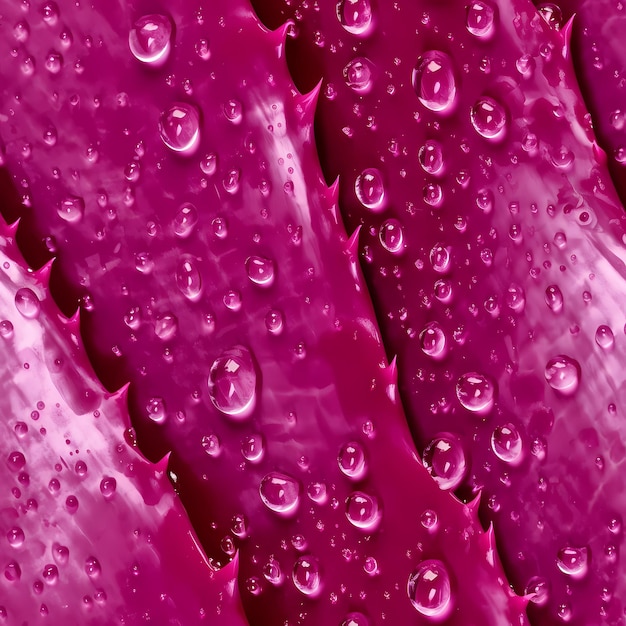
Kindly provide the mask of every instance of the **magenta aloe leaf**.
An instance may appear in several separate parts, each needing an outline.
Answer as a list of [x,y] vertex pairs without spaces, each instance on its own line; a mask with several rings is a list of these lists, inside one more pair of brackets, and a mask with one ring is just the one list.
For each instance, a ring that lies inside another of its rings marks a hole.
[[129,380],[131,412],[141,449],[153,459],[172,449],[172,476],[200,537],[215,562],[227,562],[240,546],[239,574],[245,607],[254,624],[422,624],[447,618],[447,624],[524,625],[526,601],[513,595],[497,561],[492,532],[483,533],[474,510],[438,488],[418,459],[396,396],[395,365],[387,365],[366,291],[359,274],[354,237],[348,241],[337,217],[336,190],[323,184],[311,135],[316,92],[303,97],[294,91],[283,59],[284,31],[268,34],[243,0],[199,10],[183,0],[163,4],[104,0],[78,7],[71,1],[29,8],[10,3],[5,8],[0,43],[3,56],[0,135],[4,138],[6,170],[17,184],[17,197],[6,201],[23,215],[21,247],[33,258],[41,257],[42,240],[59,257],[56,296],[69,309],[82,297],[84,334],[96,371],[111,389]]
[[340,206],[350,228],[361,227],[360,252],[390,356],[397,353],[400,390],[427,468],[444,489],[457,489],[467,497],[482,490],[482,519],[494,524],[504,564],[518,592],[528,594],[535,624],[623,624],[626,592],[623,573],[624,459],[626,383],[624,372],[626,285],[624,214],[609,178],[602,152],[597,149],[567,55],[569,28],[552,30],[529,2],[477,0],[468,3],[348,0],[322,3],[257,2],[261,16],[274,25],[292,17],[296,37],[286,53],[297,82],[306,88],[324,77],[317,129],[322,162],[329,180],[340,175]]
[[182,507],[167,478],[166,460],[153,466],[125,441],[125,432],[129,427],[125,390],[112,395],[104,393],[89,364],[78,334],[78,316],[66,320],[48,294],[49,265],[34,274],[27,271],[13,241],[14,228],[0,227],[0,392],[0,623],[15,626],[28,623],[77,624],[109,626],[113,624],[138,625],[147,622],[164,625],[221,624],[225,626],[246,625],[236,589],[236,561],[218,572],[208,564]]

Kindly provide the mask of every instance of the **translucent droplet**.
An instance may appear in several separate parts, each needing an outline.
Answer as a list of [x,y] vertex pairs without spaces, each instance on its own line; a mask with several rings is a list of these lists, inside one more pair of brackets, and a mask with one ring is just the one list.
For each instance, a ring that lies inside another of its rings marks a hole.
[[22,529],[18,527],[12,527],[7,533],[7,540],[10,546],[17,548],[23,544],[25,540],[25,535]]
[[165,404],[162,398],[154,397],[149,400],[146,406],[146,412],[149,418],[155,422],[160,423],[164,421],[166,417]]
[[427,140],[419,150],[418,155],[419,162],[423,170],[428,174],[435,175],[439,174],[443,168],[443,153],[440,143],[434,140]]
[[243,457],[248,461],[252,463],[257,463],[261,461],[263,457],[265,448],[263,435],[258,433],[247,436],[243,440],[241,446],[241,452]]
[[59,575],[58,569],[56,565],[52,564],[45,565],[42,573],[42,577],[45,582],[50,585],[54,584],[58,581]]
[[543,606],[548,603],[549,595],[549,583],[545,578],[538,576],[530,578],[525,590],[525,595],[529,597],[530,601],[539,606]]
[[220,455],[221,449],[219,438],[214,434],[202,436],[201,445],[206,454],[211,457],[216,457]]
[[436,244],[430,251],[429,259],[434,271],[441,273],[447,273],[451,267],[451,255],[448,247],[441,244]]
[[468,410],[474,413],[482,415],[486,414],[493,408],[495,401],[495,383],[486,376],[475,372],[469,372],[458,379],[456,386],[456,395],[461,405]]
[[307,494],[310,499],[318,504],[324,504],[327,500],[327,489],[324,483],[315,482],[308,485],[307,490]]
[[263,575],[265,579],[269,582],[274,585],[280,585],[283,581],[284,577],[279,563],[275,558],[271,557],[265,565],[263,569]]
[[171,313],[167,313],[160,315],[156,318],[154,330],[156,336],[163,341],[169,340],[176,334],[178,326],[177,318]]
[[296,588],[305,595],[310,596],[315,596],[320,590],[321,584],[321,580],[319,564],[317,559],[311,556],[302,556],[295,562],[292,575],[292,580]]
[[240,310],[242,305],[242,297],[240,292],[236,290],[229,290],[224,294],[223,298],[223,302],[226,308],[230,310],[235,312]]
[[383,248],[389,252],[396,254],[402,251],[404,243],[403,228],[399,221],[394,218],[392,218],[385,221],[381,226],[379,232],[379,239]]
[[546,288],[545,295],[545,301],[548,307],[555,313],[559,313],[563,308],[563,297],[562,293],[560,289],[557,285],[551,285]]
[[238,100],[232,99],[226,102],[223,109],[226,119],[235,124],[240,123],[242,118],[243,110],[241,103]]
[[221,412],[238,420],[249,416],[254,409],[256,398],[257,374],[253,358],[249,350],[241,346],[237,346],[222,353],[211,365],[208,380],[209,395],[212,403]]
[[277,335],[281,333],[283,329],[284,323],[283,316],[281,312],[277,310],[270,310],[266,316],[265,320],[265,324],[268,331],[272,334]]
[[336,6],[336,11],[337,17],[341,25],[348,33],[358,35],[366,33],[370,28],[372,21],[372,9],[369,0],[340,0]]
[[364,477],[367,467],[365,453],[361,445],[356,442],[349,442],[340,449],[338,457],[338,465],[343,474],[354,480],[359,480]]
[[516,427],[513,424],[509,423],[495,428],[491,436],[491,447],[495,455],[503,461],[512,465],[518,465],[522,458],[522,439]]
[[85,564],[85,572],[90,578],[94,578],[100,575],[101,571],[101,567],[99,561],[95,557],[91,556],[86,559]]
[[112,477],[106,476],[100,481],[100,491],[103,496],[108,499],[112,497],[115,494],[117,485],[116,479]]
[[418,612],[427,617],[440,619],[446,616],[451,608],[452,596],[450,578],[445,566],[440,560],[433,559],[423,561],[409,577],[408,581],[407,590],[410,601]]
[[294,514],[299,505],[300,495],[300,485],[298,481],[291,477],[277,472],[273,472],[266,475],[262,480],[260,484],[259,491],[262,502],[271,510],[282,515],[290,515]]
[[449,490],[457,488],[465,477],[467,466],[465,454],[462,444],[458,437],[448,433],[443,433],[434,439],[425,449],[423,455],[423,464],[438,484],[442,490]]
[[14,330],[13,323],[8,320],[2,320],[0,323],[0,335],[4,340],[9,339],[13,336]]
[[372,66],[370,61],[363,57],[357,57],[348,63],[343,70],[343,75],[347,86],[357,92],[367,92],[371,86],[372,80]]
[[341,626],[369,626],[370,623],[366,616],[361,613],[354,612],[347,615],[345,619],[342,621]]
[[354,492],[346,499],[346,516],[350,523],[356,527],[370,532],[374,530],[378,524],[381,518],[381,514],[378,503],[376,498],[362,492]]
[[129,47],[134,57],[141,62],[154,67],[161,67],[167,60],[171,50],[172,28],[170,20],[162,15],[154,14],[144,16],[135,22],[129,34]]
[[438,522],[438,517],[436,512],[432,509],[428,509],[421,515],[421,523],[424,528],[432,532],[437,526]]
[[378,169],[372,168],[367,168],[356,178],[355,185],[355,193],[358,199],[364,207],[373,211],[377,211],[383,208],[385,197],[385,190],[382,173]]
[[85,208],[85,204],[82,198],[75,196],[69,196],[62,200],[57,211],[58,215],[64,220],[70,223],[75,223],[81,220],[84,214]]
[[176,235],[181,238],[186,238],[192,233],[198,221],[198,212],[194,205],[185,202],[179,209],[173,221],[173,228]]
[[610,350],[614,345],[614,335],[610,327],[604,325],[600,325],[597,329],[595,335],[595,340],[598,346],[606,350]]
[[440,359],[444,357],[446,353],[447,343],[445,333],[438,322],[431,322],[422,330],[419,336],[420,346],[424,353],[434,359]]
[[556,4],[546,3],[538,6],[538,10],[541,15],[549,26],[555,30],[559,31],[561,29],[563,22],[563,17],[561,9]]
[[588,547],[579,548],[567,546],[559,550],[557,557],[557,566],[561,572],[575,579],[581,579],[587,574],[588,568]]
[[57,52],[52,51],[47,54],[45,59],[44,66],[51,74],[58,74],[61,70],[63,66],[63,57]]
[[498,139],[504,135],[506,131],[507,121],[507,115],[503,106],[490,97],[482,97],[472,108],[470,114],[471,123],[478,134],[487,139]]
[[197,266],[196,261],[190,258],[185,258],[179,263],[176,274],[176,283],[178,288],[183,295],[191,301],[195,301],[200,297],[202,289],[202,278],[199,270]]
[[525,303],[525,294],[523,288],[517,284],[511,283],[508,288],[506,293],[505,298],[506,305],[514,311],[520,312],[524,309]]
[[20,580],[21,576],[21,569],[19,565],[16,561],[10,561],[5,567],[4,574],[6,579],[10,582],[14,582]]
[[474,0],[467,6],[467,13],[466,26],[469,33],[477,37],[485,39],[490,37],[493,33],[495,20],[495,10],[492,5],[482,0]]
[[568,396],[574,394],[578,388],[580,377],[580,367],[577,361],[565,355],[558,355],[548,361],[545,370],[545,378],[551,388],[563,395]]
[[41,304],[36,294],[30,288],[20,288],[15,295],[15,305],[18,312],[27,319],[34,319],[39,316],[41,308]]
[[175,103],[168,110],[164,111],[159,120],[159,130],[160,136],[165,145],[174,152],[186,155],[192,155],[198,148],[200,141],[200,118],[198,110],[192,105],[185,103]]
[[69,549],[65,546],[61,545],[55,542],[52,547],[52,554],[55,561],[57,563],[60,565],[64,565],[68,562],[69,558]]
[[456,98],[457,89],[452,60],[446,53],[432,49],[419,57],[412,74],[412,84],[420,102],[431,111],[439,112],[451,110]]
[[245,261],[246,269],[249,279],[254,283],[261,286],[269,286],[273,283],[275,274],[274,263],[272,260],[258,256],[251,256]]

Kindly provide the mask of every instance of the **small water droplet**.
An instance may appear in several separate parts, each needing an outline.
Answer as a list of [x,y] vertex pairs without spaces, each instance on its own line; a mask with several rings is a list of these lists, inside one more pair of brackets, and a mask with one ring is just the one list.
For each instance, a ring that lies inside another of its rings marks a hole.
[[65,546],[61,545],[55,542],[52,547],[52,554],[55,561],[57,563],[60,565],[64,565],[68,562],[69,558],[69,549]]
[[324,483],[315,482],[308,485],[307,490],[307,494],[310,499],[318,504],[324,504],[327,500],[327,489]]
[[444,165],[442,148],[440,143],[434,140],[428,140],[420,148],[418,154],[418,158],[420,165],[425,172],[432,175],[438,175],[442,170]]
[[229,290],[224,294],[223,299],[224,306],[228,309],[235,312],[240,310],[242,305],[242,297],[240,292],[236,290]]
[[364,477],[367,467],[365,453],[361,445],[356,442],[349,442],[340,449],[338,457],[338,464],[342,473],[353,480],[359,480]]
[[85,564],[85,572],[90,578],[94,578],[100,575],[101,571],[101,567],[99,561],[95,557],[91,556],[86,559]]
[[167,60],[171,50],[172,28],[170,20],[165,16],[157,14],[143,16],[135,22],[129,34],[129,46],[132,54],[139,61],[154,67],[161,67]]
[[317,559],[311,556],[302,556],[295,562],[292,575],[292,580],[296,588],[305,595],[310,596],[314,596],[319,593],[321,585],[321,580],[319,564]]
[[392,218],[385,221],[381,226],[379,232],[379,239],[384,249],[391,253],[397,254],[403,250],[404,242],[403,228],[399,221],[394,218]]
[[265,579],[269,582],[274,585],[279,585],[283,582],[284,578],[279,562],[275,558],[271,557],[270,558],[263,568],[263,575]]
[[218,457],[221,451],[221,448],[219,438],[214,434],[210,434],[202,437],[201,441],[201,445],[206,454],[211,457]]
[[159,130],[160,136],[165,145],[174,152],[186,155],[192,155],[197,149],[200,142],[200,118],[198,110],[192,105],[185,103],[175,103],[168,109],[162,113],[159,122]]
[[423,452],[423,464],[442,490],[449,490],[457,488],[465,477],[467,466],[465,454],[462,444],[458,437],[449,433],[443,433],[430,442]]
[[605,325],[600,325],[597,329],[595,335],[595,340],[598,346],[606,350],[610,350],[614,346],[614,342],[615,338],[611,328]]
[[116,479],[112,477],[104,476],[100,483],[100,491],[103,496],[108,499],[112,497],[115,493],[117,485]]
[[46,56],[44,66],[51,74],[58,74],[61,70],[63,66],[63,57],[58,52],[50,51]]
[[449,575],[445,566],[440,560],[432,559],[423,561],[409,577],[408,581],[407,590],[410,601],[418,612],[427,617],[441,619],[448,615],[451,609],[452,597],[451,585]]
[[525,595],[529,597],[530,601],[539,606],[543,606],[548,603],[549,595],[549,582],[544,578],[539,576],[535,576],[531,578],[526,586]]
[[277,472],[273,472],[266,475],[262,480],[259,487],[259,491],[262,502],[271,510],[277,513],[290,516],[294,514],[298,507],[300,498],[300,485],[298,481],[291,477]]
[[195,301],[200,297],[202,290],[202,278],[195,260],[191,258],[183,258],[179,263],[176,274],[176,283],[178,288],[183,295],[191,301]]
[[371,532],[376,528],[381,518],[381,512],[376,498],[359,491],[351,494],[346,501],[346,516],[350,523],[356,527],[366,531]]
[[565,355],[558,355],[548,361],[545,370],[545,378],[551,388],[563,395],[567,396],[572,395],[576,392],[580,379],[580,367],[577,361]]
[[469,372],[458,379],[456,386],[456,395],[461,405],[468,410],[474,413],[481,415],[487,414],[494,407],[496,387],[494,382],[486,376],[475,372]]
[[370,28],[372,23],[372,8],[369,0],[340,0],[336,6],[336,12],[338,20],[344,29],[350,34],[359,35],[365,34]]
[[41,308],[41,304],[36,294],[30,288],[20,288],[15,295],[15,305],[18,312],[26,319],[34,319],[39,316]]
[[252,463],[257,463],[261,461],[264,455],[265,446],[264,443],[264,438],[262,434],[255,433],[246,437],[242,440],[241,449],[242,456],[248,461]]
[[513,465],[518,465],[522,458],[522,439],[516,427],[513,424],[509,423],[502,426],[496,427],[491,436],[491,447],[494,453],[498,458],[507,463]]
[[168,340],[175,336],[178,328],[178,319],[171,313],[165,313],[156,317],[154,331],[156,336],[163,341]]
[[429,259],[432,266],[433,270],[439,273],[447,273],[451,267],[451,256],[449,248],[441,244],[437,244],[430,250]]
[[274,263],[272,260],[258,256],[250,256],[246,261],[246,269],[249,279],[254,283],[261,286],[269,286],[273,283],[275,274]]
[[511,283],[507,289],[505,296],[505,302],[508,307],[519,313],[525,308],[525,294],[523,288],[517,284]]
[[538,11],[550,27],[557,31],[561,29],[563,22],[563,17],[561,9],[556,4],[546,3],[538,6]]
[[435,321],[428,324],[426,326],[420,333],[419,337],[421,350],[428,356],[436,360],[442,359],[445,355],[447,351],[447,343],[445,334],[439,323]]
[[378,169],[372,168],[367,168],[361,172],[355,181],[355,193],[358,199],[364,207],[373,211],[377,211],[383,209],[385,198],[385,190],[382,173]]
[[223,108],[226,119],[234,124],[238,124],[242,121],[243,111],[242,104],[238,100],[230,99],[225,103]]
[[14,330],[13,324],[8,320],[2,320],[0,323],[0,335],[5,340],[9,339],[13,336]]
[[507,123],[507,114],[503,106],[492,98],[488,97],[482,97],[472,108],[470,114],[470,118],[472,125],[478,134],[487,139],[499,139],[505,135]]
[[268,331],[272,334],[277,335],[281,333],[284,326],[284,322],[283,315],[280,311],[276,310],[272,310],[268,312],[265,318],[265,324]]
[[58,569],[56,565],[52,564],[45,565],[42,573],[42,577],[47,584],[52,585],[56,583],[58,579],[59,575]]
[[25,536],[24,532],[21,528],[17,527],[12,527],[7,533],[7,540],[10,546],[15,548],[19,548],[23,544],[25,540]]
[[412,74],[412,84],[420,102],[428,109],[435,112],[447,112],[451,110],[456,99],[457,89],[452,60],[446,53],[432,49],[419,57]]
[[421,523],[424,528],[430,531],[434,531],[438,524],[438,517],[436,512],[432,509],[428,509],[421,515]]
[[372,76],[373,70],[371,62],[367,58],[361,57],[357,57],[348,63],[343,70],[343,74],[346,85],[355,91],[360,93],[368,91],[372,83]]
[[208,381],[209,395],[214,406],[223,413],[237,419],[247,418],[254,409],[256,398],[257,374],[252,355],[246,347],[238,346],[222,353],[211,365]]
[[64,220],[70,223],[75,223],[80,221],[84,214],[85,208],[85,204],[82,198],[75,196],[69,196],[62,200],[57,210],[58,215]]
[[175,235],[181,238],[186,238],[192,233],[199,219],[197,210],[194,205],[185,202],[179,209],[173,221],[173,227]]
[[495,9],[491,4],[481,0],[473,0],[467,8],[467,12],[466,27],[469,33],[479,38],[486,39],[490,37],[494,32],[495,16]]
[[581,579],[587,574],[588,568],[588,547],[579,548],[570,546],[567,546],[559,550],[557,557],[557,566],[561,572],[575,579]]
[[148,402],[146,406],[146,412],[149,418],[156,423],[160,423],[164,421],[166,417],[165,404],[163,399],[158,397],[152,397]]

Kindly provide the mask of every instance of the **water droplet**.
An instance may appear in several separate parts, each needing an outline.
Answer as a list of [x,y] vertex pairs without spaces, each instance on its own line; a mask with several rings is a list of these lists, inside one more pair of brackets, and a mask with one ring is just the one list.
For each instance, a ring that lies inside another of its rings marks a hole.
[[202,290],[202,278],[199,270],[197,266],[196,261],[191,258],[183,258],[179,263],[176,274],[176,283],[178,288],[183,295],[191,301],[195,301],[200,297]]
[[549,583],[545,578],[538,576],[530,578],[525,590],[525,595],[529,597],[530,601],[539,606],[543,606],[547,603],[549,596]]
[[19,451],[13,451],[8,455],[7,460],[7,464],[10,470],[14,472],[17,472],[23,468],[26,464],[26,459],[23,453]]
[[461,405],[468,410],[474,413],[482,415],[486,414],[493,408],[495,401],[495,394],[496,388],[494,382],[486,376],[475,372],[469,372],[458,379],[456,386],[456,395]]
[[448,247],[441,244],[437,244],[430,250],[429,259],[434,271],[441,273],[447,273],[451,267],[451,255]]
[[409,576],[407,590],[410,601],[418,612],[425,616],[440,619],[446,616],[451,608],[452,595],[449,575],[445,566],[441,561],[434,559],[422,562],[413,573]]
[[435,112],[450,111],[455,101],[457,89],[452,60],[446,53],[432,49],[419,57],[412,74],[412,84],[420,102],[428,109]]
[[340,449],[338,457],[338,465],[343,474],[354,480],[359,480],[364,477],[367,467],[365,453],[361,445],[356,442],[349,442]]
[[435,175],[439,174],[443,168],[443,154],[441,146],[436,140],[428,140],[420,147],[418,154],[418,160],[423,170],[428,174]]
[[348,33],[356,35],[361,35],[367,32],[370,28],[372,21],[372,9],[369,0],[340,0],[336,6],[336,11],[337,17],[341,25]]
[[551,285],[546,288],[545,295],[545,301],[548,307],[555,313],[559,313],[563,308],[563,297],[562,293],[560,289],[557,285]]
[[266,316],[265,320],[265,324],[268,331],[272,334],[277,335],[281,333],[283,329],[284,323],[283,316],[281,312],[277,310],[270,310]]
[[443,433],[434,439],[425,449],[423,455],[423,464],[442,490],[451,490],[459,486],[465,475],[467,467],[465,453],[458,437],[448,433]]
[[75,223],[81,220],[84,214],[85,208],[85,204],[82,198],[75,196],[68,196],[61,202],[59,207],[57,210],[58,215],[64,220],[70,223]]
[[258,433],[247,436],[243,440],[241,446],[241,452],[243,457],[248,461],[252,463],[257,463],[262,460],[265,448],[263,435]]
[[52,554],[55,561],[57,563],[60,565],[64,565],[68,562],[69,558],[69,549],[65,546],[61,545],[55,542],[52,547]]
[[523,288],[517,284],[511,283],[508,288],[505,297],[505,301],[507,306],[518,313],[522,311],[525,305],[525,294]]
[[561,29],[563,21],[563,17],[561,9],[557,5],[550,3],[538,5],[538,10],[541,15],[549,26],[555,30],[559,31]]
[[262,502],[272,511],[285,515],[290,515],[294,514],[299,505],[300,493],[300,485],[298,481],[284,474],[273,472],[266,475],[262,480],[260,484],[259,491]]
[[161,67],[167,60],[171,50],[172,28],[170,20],[162,15],[154,14],[144,16],[135,22],[129,34],[129,47],[134,57],[141,62],[154,67]]
[[185,103],[176,103],[162,114],[159,121],[159,132],[162,140],[166,146],[174,152],[186,155],[192,155],[197,149],[200,142],[200,118],[198,110],[192,105]]
[[41,304],[36,294],[30,288],[21,288],[16,292],[15,299],[15,305],[18,312],[27,319],[34,319],[38,317],[41,309]]
[[20,580],[21,576],[21,569],[19,565],[16,561],[10,561],[5,567],[4,573],[6,578],[9,582],[14,582]]
[[250,256],[246,261],[246,268],[249,279],[255,284],[263,286],[269,286],[273,283],[275,274],[274,265],[273,261],[269,259],[257,256]]
[[473,0],[467,8],[467,12],[466,27],[469,33],[477,37],[485,39],[490,37],[493,33],[495,20],[495,10],[492,5],[482,0]]
[[56,583],[58,579],[59,575],[58,569],[56,565],[52,564],[45,565],[42,573],[42,577],[47,584],[52,585]]
[[381,226],[379,232],[379,239],[384,249],[391,253],[397,254],[403,250],[404,239],[402,226],[399,221],[394,218],[392,218],[385,221]]
[[224,294],[223,298],[223,302],[226,308],[230,310],[235,312],[240,310],[242,305],[242,297],[240,292],[236,290],[229,290]]
[[156,423],[160,423],[164,421],[166,417],[165,404],[163,399],[158,397],[154,397],[149,400],[146,406],[146,412],[149,418]]
[[563,395],[568,396],[574,394],[578,387],[580,379],[580,367],[577,361],[565,355],[558,355],[548,361],[545,370],[545,378],[551,388]]
[[327,489],[324,483],[315,482],[308,485],[307,490],[307,494],[310,499],[318,504],[324,504],[327,500]]
[[18,527],[12,527],[7,533],[7,540],[10,546],[17,548],[23,544],[25,540],[25,535],[22,529]]
[[597,329],[595,335],[595,340],[598,346],[606,350],[611,349],[614,345],[614,335],[612,331],[608,326],[604,325],[600,325]]
[[85,564],[85,572],[90,578],[94,578],[100,575],[101,571],[101,567],[99,561],[95,557],[91,556],[86,559]]
[[369,621],[366,616],[361,613],[355,612],[348,614],[341,624],[341,626],[369,626]]
[[346,516],[350,523],[356,527],[370,532],[374,530],[380,521],[381,517],[381,512],[376,498],[362,492],[354,492],[346,499]]
[[112,477],[104,476],[100,483],[100,491],[103,496],[108,499],[112,497],[115,493],[117,485],[116,479]]
[[503,106],[490,97],[485,97],[480,99],[472,108],[470,114],[471,123],[478,134],[487,139],[499,139],[505,135],[507,123],[507,115]]
[[431,322],[422,330],[419,336],[420,346],[423,352],[432,358],[437,360],[443,358],[447,351],[447,343],[445,333],[438,322]]
[[214,458],[219,456],[221,449],[219,438],[214,434],[202,436],[201,445],[207,455]]
[[9,339],[13,336],[14,330],[13,324],[8,320],[2,320],[0,323],[0,335],[4,340]]
[[367,92],[371,86],[372,80],[372,66],[370,61],[363,57],[357,57],[348,63],[343,70],[343,75],[347,86],[357,92]]
[[185,202],[179,209],[173,221],[174,233],[181,238],[186,238],[192,233],[198,221],[198,212],[194,205]]
[[581,579],[587,574],[588,568],[588,547],[579,548],[567,546],[559,550],[557,557],[557,566],[561,572],[575,579]]
[[154,268],[154,262],[151,257],[149,253],[145,252],[140,252],[135,254],[135,266],[136,270],[143,274],[150,274]]
[[230,99],[225,103],[223,108],[226,119],[235,124],[241,123],[243,110],[240,102],[234,99]]
[[310,596],[316,595],[320,590],[321,584],[321,580],[319,564],[316,558],[309,556],[302,556],[295,562],[292,575],[292,580],[296,588],[305,595]]
[[160,315],[156,318],[154,330],[156,336],[163,341],[165,341],[175,336],[178,326],[177,318],[171,313],[167,313]]
[[512,465],[518,465],[522,458],[522,439],[516,427],[513,424],[509,423],[495,428],[491,436],[491,446],[494,453],[501,460]]
[[432,509],[428,509],[421,515],[421,523],[424,528],[432,532],[437,526],[438,522],[438,517],[436,512]]
[[200,162],[200,168],[203,173],[208,176],[212,176],[215,172],[217,168],[217,155],[214,153],[209,153],[204,156]]
[[45,59],[44,66],[51,74],[58,74],[61,70],[63,66],[63,57],[57,52],[52,51],[47,54]]
[[214,406],[223,413],[237,419],[248,417],[254,409],[256,397],[257,374],[252,355],[246,347],[238,346],[222,353],[211,365],[208,381],[209,395]]
[[270,558],[263,568],[263,575],[267,581],[274,585],[280,585],[283,581],[284,577],[279,563],[275,558],[271,557]]
[[373,211],[377,211],[383,208],[385,197],[385,190],[382,173],[378,169],[372,168],[367,168],[360,173],[355,182],[355,193],[358,199],[364,207]]

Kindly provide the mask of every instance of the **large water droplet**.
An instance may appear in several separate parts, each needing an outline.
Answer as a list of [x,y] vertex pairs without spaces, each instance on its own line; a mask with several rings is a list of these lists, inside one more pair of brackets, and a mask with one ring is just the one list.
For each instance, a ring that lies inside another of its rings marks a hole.
[[196,261],[190,258],[183,258],[179,264],[176,273],[176,284],[182,294],[191,301],[195,301],[200,297],[202,289],[202,278],[199,270],[197,266]]
[[34,319],[38,317],[41,309],[41,304],[36,294],[30,288],[20,288],[15,295],[15,305],[18,312],[24,317],[28,319]]
[[274,263],[271,259],[264,258],[259,256],[250,256],[245,263],[247,273],[250,281],[258,285],[268,287],[273,283],[275,274]]
[[167,110],[162,113],[159,122],[159,133],[164,144],[174,152],[186,155],[192,155],[198,148],[200,141],[200,118],[198,110],[192,105],[185,103],[176,103]]
[[579,365],[577,361],[565,355],[558,355],[548,361],[545,370],[545,378],[551,388],[563,395],[568,396],[574,394],[578,387],[581,373]]
[[412,74],[412,81],[413,87],[421,103],[430,110],[437,112],[447,111],[451,110],[456,98],[457,89],[452,60],[445,52],[433,50],[424,53],[418,60]]
[[483,415],[489,412],[492,408],[495,402],[495,395],[496,387],[494,382],[486,376],[475,372],[469,372],[459,378],[456,385],[456,395],[461,405],[468,410],[477,414]]
[[403,229],[398,219],[392,218],[385,221],[381,226],[379,232],[379,239],[383,248],[389,252],[396,254],[403,250],[404,240]]
[[298,559],[294,565],[292,576],[293,583],[300,592],[308,596],[314,596],[320,591],[321,581],[319,564],[316,558],[309,556],[303,556]]
[[487,38],[493,35],[495,18],[495,10],[492,5],[482,0],[474,0],[467,6],[467,13],[466,26],[469,33],[480,38]]
[[502,426],[495,427],[491,437],[491,446],[494,453],[501,460],[512,465],[518,465],[522,458],[522,439],[516,427],[513,424],[509,423]]
[[355,185],[355,193],[358,199],[364,207],[373,211],[377,211],[383,208],[385,197],[385,190],[382,173],[378,169],[372,168],[367,168],[356,178]]
[[436,140],[428,140],[420,147],[418,154],[418,160],[423,170],[428,174],[435,175],[439,174],[443,168],[443,154],[441,146]]
[[451,256],[449,248],[441,244],[437,244],[430,250],[429,259],[434,271],[441,273],[447,273],[451,267]]
[[341,624],[341,626],[369,626],[370,623],[366,616],[361,613],[355,612],[348,614]]
[[560,7],[555,4],[550,3],[540,4],[537,8],[538,11],[550,27],[558,31],[561,29],[563,21],[563,15]]
[[338,457],[338,465],[343,474],[354,480],[359,480],[364,477],[366,470],[366,460],[365,453],[361,445],[356,442],[349,442],[340,449]]
[[173,228],[176,235],[181,238],[186,238],[192,233],[199,219],[197,210],[193,204],[186,203],[181,206],[173,220]]
[[462,444],[458,437],[448,433],[443,433],[434,439],[425,449],[423,455],[423,464],[438,484],[442,490],[454,489],[459,486],[465,475],[467,467],[466,459]]
[[290,515],[294,514],[299,504],[300,494],[300,485],[298,481],[291,477],[277,472],[273,472],[266,475],[262,480],[259,487],[259,491],[262,502],[272,511],[285,515]]
[[166,417],[165,404],[162,398],[158,397],[152,397],[148,402],[146,406],[146,412],[149,418],[155,422],[160,423],[164,421]]
[[70,223],[75,223],[81,220],[84,214],[85,208],[85,204],[83,198],[75,196],[69,196],[62,200],[57,210],[58,215],[64,220]]
[[423,352],[432,358],[437,360],[443,358],[447,351],[447,343],[445,334],[439,323],[435,321],[428,324],[426,326],[421,332],[419,336],[420,346]]
[[246,418],[253,412],[256,401],[257,371],[251,352],[246,348],[239,345],[223,352],[211,365],[208,381],[209,395],[214,406],[223,413],[237,419]]
[[595,340],[598,346],[606,350],[610,350],[614,345],[614,335],[610,327],[604,325],[600,325],[597,329],[595,335]]
[[372,78],[372,66],[370,61],[363,57],[357,57],[351,61],[344,67],[343,72],[344,79],[348,87],[357,92],[367,92],[371,86]]
[[259,463],[263,457],[265,447],[263,434],[258,434],[253,434],[246,437],[242,440],[241,449],[242,456],[248,461],[252,463]]
[[548,307],[555,313],[559,313],[563,308],[563,297],[562,293],[560,289],[557,285],[551,285],[546,288],[545,295],[545,301]]
[[103,496],[107,499],[112,498],[116,491],[117,483],[116,479],[112,477],[104,476],[100,483],[100,491]]
[[452,595],[449,575],[445,566],[441,561],[434,559],[421,562],[413,573],[409,576],[407,588],[409,598],[416,610],[424,616],[441,619],[447,615],[451,608]]
[[581,579],[587,574],[588,568],[588,547],[579,548],[567,546],[559,550],[557,557],[557,566],[561,572],[575,579]]
[[336,6],[336,12],[338,20],[344,29],[351,34],[360,35],[366,33],[370,28],[372,21],[372,9],[369,0],[340,0]]
[[354,492],[346,499],[346,515],[351,524],[358,528],[369,531],[373,531],[378,524],[381,518],[381,512],[376,498],[362,492]]
[[470,114],[471,123],[478,134],[487,139],[499,139],[505,135],[507,123],[507,115],[503,106],[492,98],[488,97],[482,97],[472,108]]
[[134,57],[141,62],[156,67],[160,67],[166,62],[171,49],[172,26],[169,19],[162,15],[154,14],[144,16],[135,22],[129,34],[129,47]]

